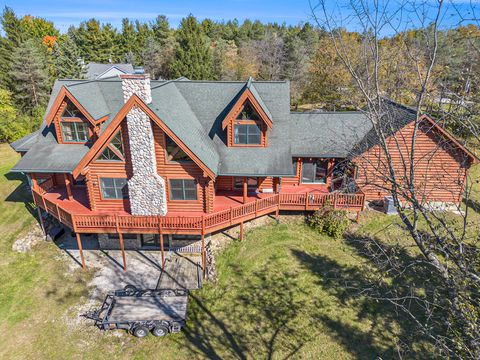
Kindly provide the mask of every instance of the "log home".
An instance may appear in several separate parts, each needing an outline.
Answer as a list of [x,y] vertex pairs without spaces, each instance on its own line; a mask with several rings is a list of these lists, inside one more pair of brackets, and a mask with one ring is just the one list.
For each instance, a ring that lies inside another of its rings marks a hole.
[[[166,247],[179,251],[201,252],[204,265],[205,238],[210,234],[238,224],[243,235],[243,222],[268,214],[278,215],[280,211],[313,211],[328,203],[336,208],[359,212],[363,210],[365,201],[380,199],[387,193],[381,184],[383,168],[371,164],[382,163],[384,154],[374,139],[371,123],[362,112],[334,112],[296,113],[290,111],[290,82],[255,81],[233,82],[194,81],[183,78],[172,81],[152,81],[144,74],[126,74],[111,78],[92,80],[57,80],[54,86],[41,129],[11,145],[23,156],[11,171],[25,173],[30,180],[33,197],[39,212],[46,211],[75,233],[84,268],[81,234],[96,234],[101,248],[109,249],[156,248],[163,252]],[[423,116],[417,135],[418,139],[418,180],[425,188],[424,201],[460,203],[468,169],[478,159],[429,117]],[[408,152],[416,112],[389,101],[389,107],[398,119],[390,135],[400,135]],[[391,141],[394,157],[399,157],[398,141]]]

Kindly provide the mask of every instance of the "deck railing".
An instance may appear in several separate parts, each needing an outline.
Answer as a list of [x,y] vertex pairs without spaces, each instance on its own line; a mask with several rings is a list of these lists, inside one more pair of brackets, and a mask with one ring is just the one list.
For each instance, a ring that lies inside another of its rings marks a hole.
[[228,209],[201,216],[177,216],[173,217],[120,215],[103,215],[99,214],[85,215],[78,215],[71,213],[65,208],[58,204],[46,199],[40,192],[33,190],[33,197],[36,204],[48,212],[60,221],[78,232],[92,233],[99,232],[115,232],[119,231],[137,233],[157,233],[161,230],[165,233],[188,233],[192,234],[209,233],[242,223],[260,216],[283,210],[303,210],[307,211],[319,209],[324,206],[329,205],[335,208],[359,212],[363,210],[365,198],[364,193],[346,194],[337,192],[329,193],[321,193],[315,192],[299,194],[277,194]]

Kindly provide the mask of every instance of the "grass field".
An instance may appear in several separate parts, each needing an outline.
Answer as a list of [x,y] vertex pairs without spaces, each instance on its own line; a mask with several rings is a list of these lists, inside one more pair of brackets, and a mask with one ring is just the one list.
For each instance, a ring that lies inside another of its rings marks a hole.
[[[121,332],[102,332],[78,323],[79,307],[87,301],[89,290],[87,284],[93,273],[79,270],[71,272],[56,246],[44,242],[27,254],[16,254],[11,249],[12,242],[21,234],[27,231],[35,222],[31,208],[24,203],[28,197],[19,177],[7,173],[18,157],[5,145],[0,146],[0,264],[0,359],[114,359],[118,358],[145,359],[157,358],[174,359],[209,358],[248,359],[274,358],[348,359],[357,358],[372,359],[379,355],[386,359],[395,355],[401,341],[414,349],[408,356],[425,358],[428,350],[419,338],[413,336],[408,322],[385,304],[369,301],[348,290],[353,285],[362,284],[375,269],[369,269],[355,244],[347,239],[335,240],[316,233],[299,221],[287,221],[279,225],[272,225],[248,231],[245,241],[233,243],[217,257],[218,283],[208,283],[203,289],[191,294],[188,325],[184,332],[160,339],[152,337],[138,339]],[[363,216],[360,225],[354,225],[356,233],[390,241],[405,241],[402,231],[393,218],[371,213]]]

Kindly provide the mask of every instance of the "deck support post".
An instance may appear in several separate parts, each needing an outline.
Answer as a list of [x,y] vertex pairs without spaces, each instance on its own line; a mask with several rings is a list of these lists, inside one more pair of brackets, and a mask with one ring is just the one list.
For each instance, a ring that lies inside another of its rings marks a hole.
[[76,231],[76,235],[77,245],[78,247],[81,260],[82,268],[84,270],[86,270],[86,266],[84,257],[83,253],[83,249],[81,239],[81,235],[77,232]]
[[161,223],[161,218],[162,217],[158,216],[158,222],[160,242],[161,253],[162,269],[163,272],[164,268],[165,262],[164,249],[164,244],[163,231]]
[[240,224],[240,241],[243,241],[244,237],[244,224],[243,220]]
[[279,218],[280,202],[280,194],[277,194],[277,205],[275,215],[276,221],[278,225],[279,222]]
[[243,177],[243,204],[246,204],[247,202],[247,193],[248,195],[247,189],[248,191],[247,177]]
[[118,232],[120,244],[122,255],[123,263],[123,267],[124,271],[127,271],[126,255],[125,254],[124,243],[123,234],[120,232]]
[[37,211],[41,228],[44,235],[47,236],[47,234],[43,218],[42,213],[40,206],[37,205]]
[[123,234],[121,233],[119,224],[118,220],[118,216],[115,212],[115,220],[116,230],[119,237],[120,246],[122,255],[123,263],[123,270],[126,271],[127,269],[126,258],[124,246],[124,241]]
[[358,224],[360,217],[360,211],[357,211],[356,221]]
[[71,186],[71,182],[70,175],[66,173],[64,173],[64,179],[66,187],[67,196],[68,200],[73,200],[73,198]]
[[205,235],[205,215],[202,215],[202,226],[201,237],[202,255],[202,267],[203,275],[205,276]]

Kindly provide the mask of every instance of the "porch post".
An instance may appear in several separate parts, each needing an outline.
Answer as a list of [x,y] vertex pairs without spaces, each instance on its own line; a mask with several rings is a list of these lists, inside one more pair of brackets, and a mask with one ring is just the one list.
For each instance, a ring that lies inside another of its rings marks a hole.
[[247,184],[247,177],[243,177],[243,204],[246,204],[247,202],[247,189],[248,191]]
[[39,191],[39,188],[36,174],[34,173],[33,173],[29,176],[31,177],[32,185],[33,190]]
[[66,187],[67,195],[68,200],[73,200],[73,198],[71,186],[71,182],[69,174],[65,173],[64,174],[64,178]]
[[158,221],[160,242],[161,251],[162,269],[163,271],[164,269],[164,265],[165,261],[164,254],[164,246],[163,231],[161,223],[161,217],[159,216],[157,217]]
[[122,254],[123,262],[123,266],[125,272],[127,269],[126,259],[124,247],[124,243],[123,234],[120,232],[118,232],[120,244]]
[[202,226],[201,237],[202,255],[202,268],[203,274],[205,277],[205,217],[206,216],[202,215]]
[[79,249],[80,256],[83,270],[86,270],[85,259],[84,260],[83,249],[81,240],[81,236],[77,231],[76,234],[77,245]]
[[240,224],[240,241],[243,241],[244,235],[244,224],[243,220]]
[[280,195],[278,192],[277,197],[277,206],[275,215],[276,219],[276,222],[279,223],[279,218],[280,202]]
[[120,246],[122,254],[123,262],[123,267],[125,272],[127,269],[125,252],[124,247],[124,243],[123,234],[121,233],[119,224],[118,219],[118,215],[119,214],[115,213],[115,218],[116,230],[119,237]]

